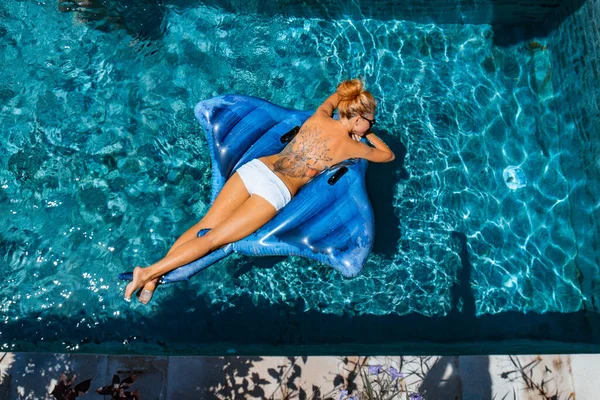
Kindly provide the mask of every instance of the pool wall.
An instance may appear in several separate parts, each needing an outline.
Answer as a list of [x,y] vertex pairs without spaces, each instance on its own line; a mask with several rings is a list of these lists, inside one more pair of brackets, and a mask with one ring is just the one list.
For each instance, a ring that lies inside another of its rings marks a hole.
[[547,44],[552,56],[552,78],[554,89],[554,97],[561,153],[561,166],[565,177],[571,184],[569,195],[569,201],[571,205],[571,220],[577,243],[577,254],[574,261],[579,272],[578,279],[585,297],[584,301],[587,310],[598,312],[600,297],[600,224],[600,185],[598,179],[600,175],[600,62],[600,0],[588,0],[576,12],[570,6],[560,10],[547,22],[558,26],[548,38]]
[[[280,15],[293,15],[305,18],[311,17],[340,19],[345,17],[354,19],[369,18],[384,20],[409,20],[422,23],[432,22],[437,24],[452,23],[485,24],[523,26],[542,25],[558,10],[579,8],[584,0],[488,0],[481,1],[471,0],[415,0],[407,1],[377,0],[357,0],[349,2],[341,2],[337,0],[293,2],[282,0],[275,1],[263,0],[256,0],[240,2],[239,0],[211,0],[209,4],[232,12]],[[174,1],[179,5],[183,5],[181,1]]]

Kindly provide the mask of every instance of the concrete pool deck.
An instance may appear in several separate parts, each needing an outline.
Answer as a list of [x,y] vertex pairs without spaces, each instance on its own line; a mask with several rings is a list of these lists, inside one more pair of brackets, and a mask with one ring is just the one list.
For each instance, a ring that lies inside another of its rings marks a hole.
[[[341,399],[348,398],[367,399],[368,387],[381,391],[381,387],[388,388],[386,398],[409,400],[411,394],[420,393],[425,400],[442,399],[482,400],[489,399],[545,399],[549,398],[587,400],[598,400],[597,388],[600,375],[600,354],[554,355],[434,356],[329,356],[285,357],[236,356],[214,357],[192,356],[139,356],[29,353],[0,353],[0,399],[55,399],[50,393],[56,385],[62,372],[77,375],[73,385],[92,378],[90,390],[80,398],[101,398],[94,390],[112,383],[113,374],[122,379],[134,374],[137,378],[128,390],[138,389],[141,399],[281,399],[288,398],[311,399]],[[345,386],[351,389],[347,395],[343,391]]]

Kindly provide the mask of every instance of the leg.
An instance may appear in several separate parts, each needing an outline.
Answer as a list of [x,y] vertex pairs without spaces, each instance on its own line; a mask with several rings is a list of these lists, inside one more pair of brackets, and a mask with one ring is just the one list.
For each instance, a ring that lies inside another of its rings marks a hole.
[[[239,174],[234,173],[222,188],[209,210],[201,220],[190,228],[176,240],[170,249],[167,254],[168,255],[181,245],[196,238],[198,231],[216,226],[223,222],[227,217],[245,201],[249,198],[249,194]],[[146,305],[151,299],[158,282],[159,277],[148,282],[140,293],[139,300]]]
[[236,209],[244,203],[250,196],[239,174],[235,173],[228,180],[219,193],[208,211],[200,221],[186,231],[173,245],[167,254],[186,242],[197,237],[197,233],[202,229],[212,228],[220,224]]
[[254,195],[249,198],[220,224],[214,228],[204,236],[195,238],[184,243],[155,264],[146,268],[135,267],[133,275],[133,280],[127,287],[125,293],[125,299],[129,300],[132,294],[150,281],[158,278],[166,273],[191,262],[205,255],[209,252],[226,244],[242,239],[255,231],[275,216],[277,211],[268,201],[258,195]]

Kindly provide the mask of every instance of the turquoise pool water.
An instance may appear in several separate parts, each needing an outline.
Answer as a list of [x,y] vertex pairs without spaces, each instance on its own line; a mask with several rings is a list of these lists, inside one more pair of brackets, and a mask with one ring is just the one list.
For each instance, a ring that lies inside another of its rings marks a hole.
[[[166,349],[175,347],[174,328],[188,331],[185,341],[210,342],[202,332],[228,328],[224,320],[215,328],[210,319],[240,310],[277,310],[278,315],[309,313],[314,316],[364,317],[417,315],[435,318],[466,309],[478,317],[509,312],[568,313],[583,310],[585,300],[576,263],[577,245],[571,221],[576,213],[568,200],[572,185],[561,170],[559,142],[550,64],[553,49],[542,40],[524,39],[508,46],[496,46],[490,25],[442,25],[397,21],[305,18],[234,13],[213,6],[157,6],[154,16],[96,8],[69,9],[65,3],[8,1],[0,4],[0,262],[2,267],[0,345],[5,349],[95,350],[114,343],[119,351],[139,351],[142,341]],[[348,280],[326,266],[300,258],[258,259],[232,256],[196,276],[191,282],[161,287],[149,308],[122,301],[124,284],[116,279],[117,273],[157,261],[180,234],[201,217],[209,205],[210,163],[204,136],[193,117],[193,106],[200,100],[224,93],[252,94],[288,108],[313,109],[334,90],[340,80],[361,75],[378,100],[377,131],[401,156],[392,166],[370,166],[369,189],[377,217],[376,246],[361,276]],[[525,187],[510,190],[502,174],[508,167],[519,167],[528,181]]]

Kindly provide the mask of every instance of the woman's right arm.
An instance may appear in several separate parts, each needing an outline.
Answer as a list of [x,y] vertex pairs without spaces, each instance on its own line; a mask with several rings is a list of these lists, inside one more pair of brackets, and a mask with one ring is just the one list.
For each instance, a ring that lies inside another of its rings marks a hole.
[[340,101],[340,97],[336,90],[336,92],[330,96],[317,108],[316,113],[324,114],[331,118],[333,115],[334,110],[338,107]]

